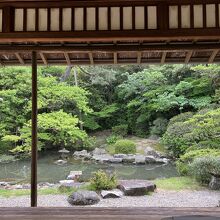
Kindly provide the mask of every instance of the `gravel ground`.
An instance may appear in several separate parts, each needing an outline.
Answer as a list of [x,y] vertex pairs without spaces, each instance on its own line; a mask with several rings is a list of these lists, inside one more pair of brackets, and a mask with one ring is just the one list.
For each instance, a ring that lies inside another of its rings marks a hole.
[[[159,190],[155,193],[149,196],[129,197],[125,196],[119,199],[109,199],[101,200],[101,202],[97,204],[91,207],[215,207],[219,205],[220,197],[220,192],[211,191],[207,190],[199,191],[179,191],[179,192]],[[66,207],[70,206],[67,201],[67,195],[42,195],[38,197],[38,206],[61,207]],[[0,207],[22,207],[29,206],[30,200],[28,196],[22,196],[18,197],[4,198],[0,197]]]

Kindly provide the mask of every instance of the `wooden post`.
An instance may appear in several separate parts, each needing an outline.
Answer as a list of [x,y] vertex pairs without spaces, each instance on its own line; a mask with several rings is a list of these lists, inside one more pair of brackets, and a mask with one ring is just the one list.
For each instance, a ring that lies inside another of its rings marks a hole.
[[33,51],[32,54],[32,140],[31,159],[31,207],[37,207],[37,55],[36,51]]

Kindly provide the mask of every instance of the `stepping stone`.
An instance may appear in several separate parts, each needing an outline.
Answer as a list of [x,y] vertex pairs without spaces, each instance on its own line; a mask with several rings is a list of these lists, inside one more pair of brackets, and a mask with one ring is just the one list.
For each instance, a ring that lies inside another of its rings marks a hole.
[[123,191],[125,195],[130,196],[140,196],[145,195],[149,192],[154,192],[155,188],[156,190],[156,185],[153,183],[149,181],[141,180],[120,180],[119,183],[118,188]]
[[101,195],[103,199],[112,198],[121,198],[123,196],[123,192],[121,190],[117,189],[112,189],[114,190],[103,190],[101,191]]

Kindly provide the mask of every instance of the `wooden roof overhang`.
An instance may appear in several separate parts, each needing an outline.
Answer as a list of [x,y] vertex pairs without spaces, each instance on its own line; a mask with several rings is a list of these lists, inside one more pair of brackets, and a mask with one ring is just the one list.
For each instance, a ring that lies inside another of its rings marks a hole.
[[9,0],[0,0],[0,65],[31,65],[31,51],[37,51],[37,58],[38,64],[46,65],[103,64],[140,64],[144,63],[148,64],[155,63],[207,63],[220,62],[220,4],[219,0],[104,0],[79,0],[75,1],[67,0],[55,0],[51,1],[45,0],[25,0],[21,1]]

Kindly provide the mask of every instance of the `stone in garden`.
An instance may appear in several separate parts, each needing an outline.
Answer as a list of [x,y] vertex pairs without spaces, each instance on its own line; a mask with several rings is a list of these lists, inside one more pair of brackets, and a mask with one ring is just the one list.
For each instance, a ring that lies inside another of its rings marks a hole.
[[75,192],[71,195],[68,197],[67,201],[72,205],[92,205],[97,203],[101,200],[100,199],[97,193],[93,191],[88,191],[84,190],[86,191],[81,191]]
[[113,158],[112,156],[108,154],[103,154],[105,155],[93,155],[92,159],[93,159],[98,162],[105,163],[105,162],[109,162],[109,160]]
[[122,159],[128,156],[125,154],[114,154],[114,156],[112,157],[117,158],[122,158]]
[[127,156],[123,158],[122,162],[125,163],[134,163],[135,161],[135,155],[130,155],[132,154],[128,155]]
[[95,148],[92,153],[94,155],[102,155],[107,153],[105,149],[101,148]]
[[101,195],[103,199],[112,198],[121,198],[123,196],[123,192],[121,190],[117,189],[112,189],[114,190],[103,190],[101,191]]
[[136,155],[135,158],[135,163],[138,164],[145,164],[146,163],[145,160],[145,156],[143,155]]
[[151,147],[147,147],[146,149],[145,147],[145,151],[146,155],[150,155],[158,158],[160,157],[160,154],[152,148]]
[[123,191],[125,195],[130,196],[140,196],[145,195],[150,192],[154,192],[155,188],[156,190],[156,185],[153,183],[149,181],[143,180],[121,180],[123,181],[119,181],[119,183],[118,188]]
[[88,152],[86,151],[88,150],[84,150],[80,151],[75,151],[73,155],[75,157],[89,159],[91,158],[91,154]]
[[6,186],[10,184],[7,182],[0,182],[0,186]]
[[156,163],[156,160],[154,156],[148,155],[150,156],[146,156],[145,158],[145,162],[151,164],[152,163]]
[[122,163],[122,160],[124,159],[120,158],[110,158],[109,161],[111,163]]
[[67,180],[76,180],[82,175],[82,171],[70,171],[69,175],[67,176]]
[[67,161],[65,160],[58,160],[54,162],[55,164],[59,165],[63,165],[67,163]]
[[60,180],[60,182],[59,180],[60,186],[69,187],[73,187],[74,185],[74,180]]
[[212,178],[209,184],[209,188],[213,190],[220,190],[220,177],[218,177],[212,176]]
[[161,164],[165,164],[169,162],[170,161],[166,158],[155,158],[156,162],[157,163]]

